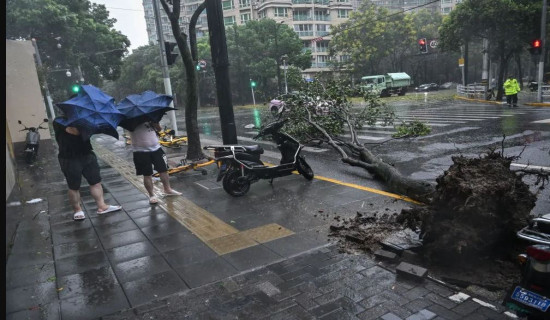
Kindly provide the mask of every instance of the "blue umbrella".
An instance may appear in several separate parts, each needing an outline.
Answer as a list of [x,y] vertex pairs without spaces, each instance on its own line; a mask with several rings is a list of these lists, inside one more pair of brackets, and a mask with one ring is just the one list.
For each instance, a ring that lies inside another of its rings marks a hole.
[[92,134],[103,133],[112,136],[118,139],[119,135],[116,129],[119,123],[125,116],[115,107],[114,98],[104,93],[98,88],[91,85],[82,85],[78,95],[57,105],[64,112],[65,118],[56,120],[61,124],[65,126],[74,126],[80,130],[83,140],[87,140]]
[[149,90],[139,94],[129,95],[117,105],[118,110],[123,113],[125,117],[119,124],[122,127],[133,132],[139,124],[151,121],[154,122],[159,122],[165,114],[166,112],[177,109],[169,107],[173,99],[173,97],[169,95],[158,94]]

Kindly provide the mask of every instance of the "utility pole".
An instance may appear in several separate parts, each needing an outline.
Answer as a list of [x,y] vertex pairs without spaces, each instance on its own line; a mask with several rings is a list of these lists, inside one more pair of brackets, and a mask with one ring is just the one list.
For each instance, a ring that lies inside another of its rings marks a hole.
[[229,63],[225,30],[223,20],[223,11],[221,1],[217,0],[205,0],[206,5],[208,28],[213,66],[216,84],[217,101],[219,109],[223,144],[238,144],[233,110],[231,90],[230,91],[229,70],[228,72]]
[[487,38],[483,38],[483,54],[482,71],[481,82],[485,87],[485,91],[486,97],[487,97],[489,86],[489,54],[488,52],[489,42]]
[[[158,0],[152,0],[155,18],[155,21],[157,33],[157,39],[160,51],[160,55],[162,68],[163,77],[165,89],[166,94],[172,96],[172,91],[170,77],[167,62],[166,54],[171,54],[164,52],[164,39],[162,29],[162,24],[158,4]],[[171,109],[168,113],[171,122],[171,126],[174,131],[176,136],[178,135],[177,123],[176,120],[175,111]],[[174,108],[173,100],[168,107]]]
[[[52,100],[47,83],[47,76],[48,75],[44,74],[44,87],[46,96],[47,106],[50,113],[51,118],[54,119],[56,116],[53,107]],[[30,39],[35,50],[36,59],[37,63],[40,68],[42,67],[42,64],[37,44],[35,38]]]
[[543,79],[544,69],[544,58],[546,55],[546,43],[545,39],[546,33],[546,20],[547,4],[547,0],[543,0],[542,14],[541,21],[541,48],[542,50],[539,56],[538,77],[538,85],[537,98],[537,102],[542,102],[542,88],[544,77]]

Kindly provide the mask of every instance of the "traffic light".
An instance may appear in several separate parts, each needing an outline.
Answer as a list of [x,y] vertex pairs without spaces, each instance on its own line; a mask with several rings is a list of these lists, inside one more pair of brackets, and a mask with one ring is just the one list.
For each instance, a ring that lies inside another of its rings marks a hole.
[[79,93],[80,89],[80,85],[76,84],[72,84],[74,85],[71,85],[71,92],[77,94],[75,93]]
[[531,48],[528,50],[532,53],[530,54],[541,54],[542,50],[542,43],[541,39],[534,39],[531,43]]
[[168,65],[171,65],[176,62],[175,61],[178,55],[177,53],[172,53],[174,47],[178,44],[165,41],[164,43],[165,45],[165,51]]
[[426,38],[422,38],[418,40],[419,48],[420,52],[423,53],[427,53],[428,51]]
[[250,84],[252,88],[256,87],[256,82],[251,80]]
[[197,63],[196,68],[196,70],[199,71],[201,70],[200,64],[199,66]]

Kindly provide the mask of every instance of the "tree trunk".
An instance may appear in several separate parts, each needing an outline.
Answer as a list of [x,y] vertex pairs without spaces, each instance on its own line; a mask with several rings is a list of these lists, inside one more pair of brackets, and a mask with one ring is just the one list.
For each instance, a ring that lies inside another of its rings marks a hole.
[[518,70],[518,81],[520,85],[520,87],[523,91],[523,74],[522,69],[521,58],[519,54],[515,54],[516,62]]
[[197,94],[197,81],[196,72],[187,42],[187,35],[181,31],[179,26],[180,4],[180,0],[172,0],[173,10],[170,10],[165,0],[160,1],[170,21],[173,34],[175,38],[183,61],[186,77],[185,119],[186,127],[186,131],[188,139],[187,159],[192,160],[196,160],[204,158],[202,151],[200,140],[197,116],[198,97]]

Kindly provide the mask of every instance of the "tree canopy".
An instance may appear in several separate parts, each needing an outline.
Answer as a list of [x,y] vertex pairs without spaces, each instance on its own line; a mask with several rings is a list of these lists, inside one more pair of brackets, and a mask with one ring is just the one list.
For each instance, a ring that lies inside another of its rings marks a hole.
[[[43,65],[42,76],[47,76],[48,82],[53,99],[57,101],[66,99],[70,85],[80,80],[81,75],[86,83],[101,86],[103,79],[109,80],[116,79],[120,74],[123,57],[130,43],[129,39],[114,28],[115,19],[109,18],[109,13],[104,5],[94,4],[87,0],[20,0],[16,1],[8,1],[6,5],[6,39],[36,39]],[[65,77],[65,70],[70,70],[72,74],[71,78]]]

